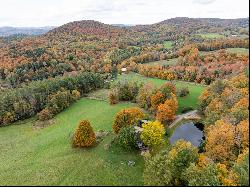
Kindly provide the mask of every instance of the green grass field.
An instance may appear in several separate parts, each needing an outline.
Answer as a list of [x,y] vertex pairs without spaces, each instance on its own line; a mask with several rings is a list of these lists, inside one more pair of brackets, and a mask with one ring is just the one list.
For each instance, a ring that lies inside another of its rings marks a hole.
[[244,54],[245,55],[249,54],[249,49],[243,48],[228,48],[225,50],[231,53]]
[[[133,104],[127,103],[120,103],[111,107],[107,102],[101,101],[91,100],[83,98],[55,117],[55,124],[43,129],[39,129],[33,128],[35,118],[20,122],[10,126],[0,128],[0,181],[0,185],[143,185],[142,177],[143,167],[143,159],[138,153],[132,152],[126,152],[117,148],[106,150],[103,146],[110,142],[114,135],[109,135],[96,147],[89,149],[77,149],[71,148],[70,137],[75,129],[79,121],[83,119],[88,119],[92,124],[95,131],[100,130],[111,130],[114,115],[120,110],[127,107],[133,106]],[[127,166],[129,160],[135,161],[135,166]]]
[[[188,87],[190,92],[190,94],[185,97],[179,98],[178,99],[179,104],[178,113],[180,113],[184,107],[192,106],[193,108],[197,108],[198,104],[198,98],[205,88],[205,86],[186,82],[179,81],[175,81],[176,88],[178,89],[182,87]],[[134,73],[130,73],[128,74],[120,75],[118,76],[118,80],[125,80],[143,82],[150,82],[158,87],[162,85],[167,81],[165,80],[160,80],[162,79],[144,77],[144,76]]]
[[[225,49],[225,50],[230,53],[235,53],[241,55],[241,54],[246,55],[250,54],[249,53],[249,49],[243,48],[229,48]],[[203,55],[211,53],[216,53],[220,50],[217,50],[213,51],[201,51],[199,52],[202,56]]]
[[[107,150],[105,145],[109,144],[114,136],[111,132],[100,144],[93,148],[89,149],[76,149],[71,147],[70,139],[79,121],[85,119],[90,121],[95,131],[102,130],[112,131],[113,118],[117,112],[124,108],[135,106],[135,104],[123,102],[112,106],[107,102],[83,98],[56,116],[53,124],[45,128],[33,128],[36,121],[35,117],[30,119],[18,122],[10,126],[0,128],[0,185],[143,185],[143,176],[142,178],[144,163],[143,159],[137,152],[125,151],[118,147],[113,147]],[[178,98],[179,104],[178,114],[184,107],[191,106],[196,107],[198,98],[205,87],[200,85],[182,82],[175,82],[177,89],[184,86],[189,87],[190,93],[187,97]],[[131,73],[118,76],[118,80],[126,79],[136,81],[151,82],[157,86],[160,86],[166,82],[165,80],[144,77],[138,74]],[[103,89],[87,95],[90,97],[95,97],[103,99],[107,96],[108,90]],[[135,166],[128,166],[129,159],[135,161]]]
[[148,65],[162,65],[160,66],[167,65],[176,65],[178,61],[178,58],[174,58],[172,59],[157,61],[155,61],[147,63],[145,64]]
[[165,49],[172,49],[173,45],[172,47],[173,43],[172,41],[165,41],[163,44]]
[[225,36],[221,34],[217,33],[206,33],[202,34],[197,34],[197,35],[202,37],[206,39],[211,39],[224,38]]

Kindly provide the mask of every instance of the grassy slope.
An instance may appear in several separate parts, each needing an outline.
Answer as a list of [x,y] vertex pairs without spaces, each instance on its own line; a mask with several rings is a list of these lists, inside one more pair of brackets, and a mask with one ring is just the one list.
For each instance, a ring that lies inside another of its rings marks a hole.
[[[142,180],[143,162],[142,158],[135,153],[112,149],[108,151],[104,149],[104,145],[112,140],[112,135],[108,136],[97,147],[90,149],[72,149],[70,143],[70,137],[76,127],[80,119],[88,119],[92,124],[95,131],[100,129],[111,130],[112,127],[113,117],[120,109],[133,105],[125,102],[111,107],[107,102],[84,99],[82,99],[55,117],[55,124],[44,129],[34,129],[32,119],[24,121],[20,126],[16,125],[0,128],[0,181],[0,185],[142,185]],[[135,160],[136,166],[129,166],[126,164],[121,164],[121,162],[127,163],[130,160]]]
[[[199,85],[197,85],[190,83],[178,81],[174,83],[176,84],[177,89],[183,87],[188,87],[190,91],[190,94],[187,96],[182,98],[178,98],[179,105],[178,112],[179,113],[185,107],[192,106],[195,108],[197,107],[198,103],[198,98],[205,88],[205,86]],[[125,79],[133,81],[150,82],[157,86],[160,86],[166,82],[167,81],[155,78],[150,78],[142,76],[138,74],[132,73],[128,74],[126,74],[118,76],[118,80],[122,80]]]
[[228,48],[226,49],[228,52],[240,54],[245,54],[245,55],[249,54],[249,49],[243,48]]
[[206,33],[202,34],[196,34],[204,38],[209,39],[222,38],[226,37],[225,36],[218,33]]
[[164,45],[164,48],[168,49],[172,49],[173,45],[172,47],[173,42],[171,41],[165,41],[163,45]]
[[[244,55],[248,55],[249,53],[249,49],[243,48],[229,48],[225,49],[225,50],[230,53],[235,53],[239,55],[243,54]],[[205,55],[211,53],[216,53],[220,50],[217,50],[213,51],[202,51],[198,52],[202,55]]]

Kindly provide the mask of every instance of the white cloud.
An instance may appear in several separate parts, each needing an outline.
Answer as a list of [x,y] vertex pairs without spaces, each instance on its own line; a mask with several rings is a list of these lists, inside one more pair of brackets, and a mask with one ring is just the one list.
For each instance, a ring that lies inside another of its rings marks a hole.
[[61,25],[71,21],[88,19],[97,20],[106,23],[144,24],[148,24],[157,22],[174,17],[207,17],[230,18],[249,17],[249,0],[237,0],[239,1],[231,0],[94,0],[32,0],[0,0],[1,4],[0,9],[0,26],[32,26]]
[[193,0],[193,3],[202,4],[209,4],[214,2],[217,0]]

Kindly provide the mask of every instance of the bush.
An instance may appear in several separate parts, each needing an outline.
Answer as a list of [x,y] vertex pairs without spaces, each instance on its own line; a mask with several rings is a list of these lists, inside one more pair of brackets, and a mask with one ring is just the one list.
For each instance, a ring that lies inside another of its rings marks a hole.
[[3,125],[9,124],[7,123],[11,123],[16,120],[14,118],[14,113],[12,112],[7,112],[2,116],[2,120],[1,118],[0,121]]
[[144,85],[139,89],[139,90],[138,94],[136,98],[136,101],[140,107],[147,109],[149,109],[151,106],[151,96],[155,90],[155,88],[153,84],[149,83],[148,83]]
[[80,98],[81,94],[78,90],[73,90],[72,93],[71,93],[74,101],[78,100]]
[[58,113],[69,106],[73,101],[74,98],[73,97],[70,92],[71,91],[66,90],[62,88],[62,89],[57,92],[53,94],[49,95],[48,100],[47,107],[54,115]]
[[50,110],[46,108],[44,109],[40,112],[38,114],[38,119],[41,121],[43,121],[51,119],[53,117],[53,113],[52,115],[51,111],[48,111]]
[[177,95],[180,97],[184,97],[188,95],[190,93],[188,87],[183,87],[182,89],[181,87],[179,91],[178,89]]
[[121,128],[121,129],[117,137],[117,143],[122,147],[126,149],[134,149],[138,148],[137,143],[137,132],[136,134],[134,126],[130,125],[132,126],[128,126]]
[[142,129],[143,129],[140,136],[143,143],[153,149],[157,149],[164,145],[164,139],[165,131],[164,127],[160,122],[156,121],[154,122],[152,122],[146,123],[142,125]]
[[73,90],[72,93],[69,91],[62,88],[61,90],[60,90],[54,94],[49,95],[48,100],[48,102],[46,108],[41,111],[38,115],[39,120],[43,121],[46,120],[53,118],[54,116],[66,108],[73,102],[80,98],[80,92],[76,90]]
[[89,147],[94,145],[96,141],[96,137],[94,132],[89,121],[85,120],[84,120],[79,123],[74,135],[73,140],[73,146],[76,147]]
[[110,91],[109,94],[109,103],[112,105],[117,104],[119,101],[118,93],[116,89],[114,89]]
[[134,107],[130,108],[124,109],[117,113],[115,117],[115,120],[113,125],[113,129],[116,134],[118,134],[121,128],[126,126],[133,125],[139,121],[139,120],[143,119],[144,115],[142,110],[140,108],[136,107]]
[[135,82],[121,81],[123,82],[119,82],[114,85],[113,84],[113,88],[117,89],[118,95],[119,100],[122,101],[131,101],[135,102],[136,100],[136,96],[138,95],[139,89],[142,85],[143,84],[137,84],[139,83]]

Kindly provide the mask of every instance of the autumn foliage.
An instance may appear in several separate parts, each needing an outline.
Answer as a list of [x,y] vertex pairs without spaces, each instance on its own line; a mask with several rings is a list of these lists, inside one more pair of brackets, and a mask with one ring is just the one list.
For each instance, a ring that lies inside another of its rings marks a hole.
[[109,103],[112,105],[117,104],[119,102],[119,98],[118,95],[117,90],[114,90],[114,89],[110,91],[108,96],[109,100]]
[[173,95],[171,99],[167,99],[164,103],[165,104],[160,104],[157,109],[156,118],[158,120],[162,122],[171,121],[175,119],[177,110],[178,108],[178,102],[176,97],[173,93]]
[[164,95],[159,91],[157,92],[153,95],[151,97],[151,106],[153,110],[156,110],[160,104],[164,102],[165,100]]
[[137,120],[143,119],[144,115],[142,110],[141,109],[136,107],[134,107],[130,108],[124,109],[117,113],[115,117],[115,119],[113,125],[113,129],[116,134],[118,134],[121,128],[126,126],[133,125],[139,121]]
[[148,146],[152,149],[157,149],[163,145],[164,145],[164,141],[165,129],[163,125],[160,122],[156,121],[155,122],[151,122],[143,124],[142,127],[142,132],[140,136],[142,141],[144,142],[144,144]]
[[74,147],[89,147],[94,145],[96,141],[96,137],[94,132],[89,121],[85,120],[82,120],[78,125],[73,138],[73,142],[72,142]]
[[[144,85],[139,89],[138,94],[136,100],[137,104],[141,107],[146,109],[150,109],[151,105],[151,95],[154,93],[155,89],[154,85],[149,83],[148,83]],[[158,101],[154,101],[153,103],[154,103]]]
[[235,127],[232,125],[225,122],[221,120],[219,120],[213,126],[209,127],[208,132],[206,136],[206,151],[207,155],[215,161],[220,162],[226,162],[229,160],[233,160],[236,158],[234,153],[235,145]]
[[157,110],[159,105],[164,103],[167,99],[172,99],[170,98],[176,97],[176,90],[175,85],[174,85],[171,83],[168,82],[166,83],[159,88],[156,92],[157,93],[152,94],[150,98],[151,102],[151,109],[152,111],[156,111]]

